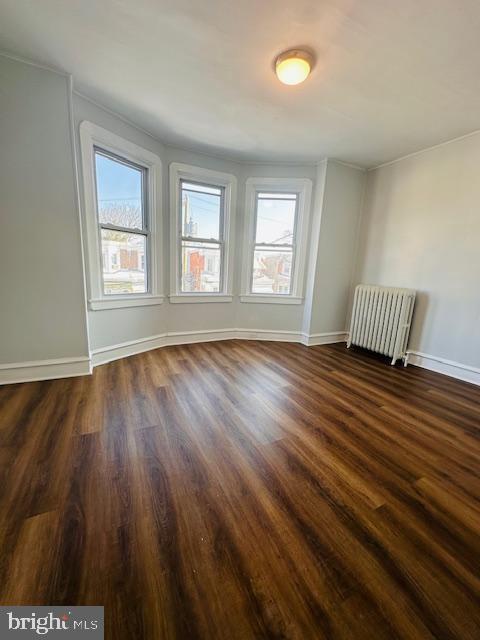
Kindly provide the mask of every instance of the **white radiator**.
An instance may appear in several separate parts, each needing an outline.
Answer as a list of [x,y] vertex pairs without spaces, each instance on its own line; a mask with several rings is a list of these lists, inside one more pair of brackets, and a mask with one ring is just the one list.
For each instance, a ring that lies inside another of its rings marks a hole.
[[392,357],[392,364],[402,357],[406,367],[407,361],[405,356],[416,294],[416,290],[367,285],[357,285],[355,292],[349,336],[347,346],[356,345]]

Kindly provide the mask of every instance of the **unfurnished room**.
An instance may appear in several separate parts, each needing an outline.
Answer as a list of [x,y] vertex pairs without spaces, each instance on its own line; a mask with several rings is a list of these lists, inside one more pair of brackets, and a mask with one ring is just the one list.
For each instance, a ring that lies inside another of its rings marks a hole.
[[100,640],[480,640],[480,4],[478,0],[236,0],[0,0],[0,639],[85,637]]

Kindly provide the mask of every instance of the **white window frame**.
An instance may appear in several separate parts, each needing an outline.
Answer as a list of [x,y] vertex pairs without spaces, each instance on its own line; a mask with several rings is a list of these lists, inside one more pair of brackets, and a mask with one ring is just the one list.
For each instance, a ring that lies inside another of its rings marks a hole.
[[[83,121],[80,125],[80,135],[84,196],[84,226],[85,230],[88,294],[89,309],[98,310],[162,304],[164,297],[161,292],[162,275],[161,262],[159,258],[162,254],[161,232],[162,226],[162,167],[160,158],[151,152],[88,121]],[[147,234],[147,285],[149,290],[145,293],[105,294],[103,286],[101,240],[99,231],[100,227],[97,208],[95,161],[95,147],[145,168],[147,172],[148,229]]]
[[[169,299],[171,303],[187,303],[232,302],[234,245],[233,243],[237,181],[234,175],[211,170],[181,163],[170,163],[170,231],[171,238],[170,249],[170,292]],[[216,187],[223,188],[223,236],[222,240],[223,244],[222,291],[218,292],[182,292],[180,285],[180,257],[182,237],[181,210],[181,180],[194,182]]]
[[[304,285],[308,246],[308,235],[311,205],[312,181],[308,179],[268,178],[255,178],[247,178],[246,185],[246,194],[244,240],[242,267],[242,284],[240,301],[246,303],[302,304],[304,300]],[[258,192],[275,193],[297,193],[297,204],[294,236],[292,269],[293,275],[290,294],[257,294],[252,292],[253,261],[255,246],[257,197]]]

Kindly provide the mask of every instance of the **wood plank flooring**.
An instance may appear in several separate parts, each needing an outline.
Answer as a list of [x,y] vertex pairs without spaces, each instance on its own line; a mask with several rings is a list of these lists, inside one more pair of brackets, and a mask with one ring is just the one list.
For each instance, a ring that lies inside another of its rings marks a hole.
[[480,639],[480,388],[413,367],[393,368],[378,358],[339,345],[312,347],[283,343],[227,341],[160,349],[95,368],[93,376],[0,387],[0,603],[5,604],[104,604],[108,639],[302,639]]

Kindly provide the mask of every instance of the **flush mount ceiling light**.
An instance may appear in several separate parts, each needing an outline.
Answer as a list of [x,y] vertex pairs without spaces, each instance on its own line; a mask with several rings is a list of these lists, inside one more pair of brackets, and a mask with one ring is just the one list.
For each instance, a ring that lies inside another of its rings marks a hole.
[[293,49],[284,52],[278,56],[275,62],[275,69],[278,79],[283,83],[289,85],[295,85],[304,81],[310,73],[313,62],[313,58],[311,54],[304,50],[298,49]]

